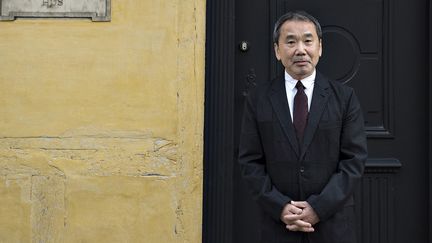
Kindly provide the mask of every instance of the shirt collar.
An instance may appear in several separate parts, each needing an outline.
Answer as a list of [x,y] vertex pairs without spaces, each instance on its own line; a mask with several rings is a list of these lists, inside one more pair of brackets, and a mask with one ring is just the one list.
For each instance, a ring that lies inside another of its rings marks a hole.
[[[305,88],[306,89],[313,87],[316,75],[316,70],[314,70],[312,74],[309,76],[301,80],[300,80]],[[299,80],[297,80],[293,78],[285,71],[285,81],[287,89],[292,90],[294,89],[298,81]]]

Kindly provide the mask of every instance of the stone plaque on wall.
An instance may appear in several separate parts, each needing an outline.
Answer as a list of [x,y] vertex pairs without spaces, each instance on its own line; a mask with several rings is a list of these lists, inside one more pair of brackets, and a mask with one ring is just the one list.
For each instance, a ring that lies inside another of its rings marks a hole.
[[111,0],[0,0],[0,20],[14,20],[18,17],[45,17],[49,18],[53,17],[62,18],[90,18],[94,21],[110,21],[111,17]]

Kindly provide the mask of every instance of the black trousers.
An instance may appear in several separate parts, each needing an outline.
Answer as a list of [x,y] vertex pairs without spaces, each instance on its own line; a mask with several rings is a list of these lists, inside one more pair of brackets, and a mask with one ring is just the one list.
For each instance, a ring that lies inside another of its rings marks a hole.
[[300,242],[305,243],[309,243],[309,240],[306,234],[307,233],[303,234],[302,239],[302,241]]

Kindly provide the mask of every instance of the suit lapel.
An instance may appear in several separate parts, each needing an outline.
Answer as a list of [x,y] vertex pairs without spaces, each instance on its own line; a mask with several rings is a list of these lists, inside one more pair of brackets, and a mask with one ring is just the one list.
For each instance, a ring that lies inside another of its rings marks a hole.
[[299,145],[297,141],[296,134],[293,126],[287,99],[285,86],[285,82],[283,78],[278,78],[274,80],[272,85],[272,89],[270,93],[270,99],[274,110],[280,122],[284,132],[297,156],[301,155],[300,154],[299,149]]
[[306,151],[313,138],[315,132],[324,110],[328,101],[329,93],[329,86],[328,82],[321,74],[317,72],[312,99],[312,102],[309,114],[307,125],[305,129],[304,137],[302,146],[300,159],[303,159]]

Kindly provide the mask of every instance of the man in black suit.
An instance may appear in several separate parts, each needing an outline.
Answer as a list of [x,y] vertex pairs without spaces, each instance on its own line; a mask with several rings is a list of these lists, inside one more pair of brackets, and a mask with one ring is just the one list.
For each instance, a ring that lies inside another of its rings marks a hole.
[[239,151],[239,161],[243,177],[263,212],[261,223],[261,243],[292,243],[351,243],[356,242],[353,191],[360,180],[364,170],[364,163],[367,157],[366,139],[361,108],[352,88],[326,78],[315,69],[322,52],[322,30],[317,20],[306,12],[299,11],[288,13],[282,16],[275,25],[274,34],[274,48],[276,56],[286,69],[284,75],[254,89],[247,98],[243,119]]

